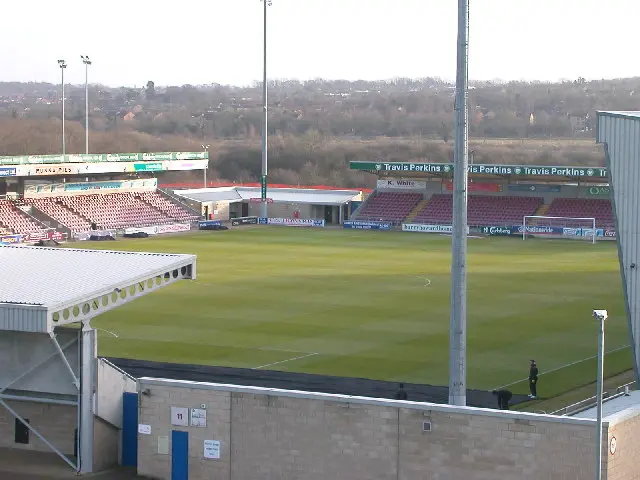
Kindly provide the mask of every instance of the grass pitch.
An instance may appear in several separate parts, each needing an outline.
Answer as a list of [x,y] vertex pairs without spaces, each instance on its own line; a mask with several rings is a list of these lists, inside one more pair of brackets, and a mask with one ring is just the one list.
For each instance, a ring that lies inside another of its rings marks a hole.
[[[178,283],[102,316],[94,325],[117,334],[118,339],[100,331],[100,355],[175,362],[283,370],[444,385],[448,384],[449,305],[451,238],[414,233],[273,227],[249,227],[220,232],[200,232],[187,235],[128,240],[96,245],[100,248],[198,254],[197,281]],[[540,368],[539,395],[549,398],[593,381],[595,374],[595,359],[581,361],[596,355],[597,326],[590,316],[593,308],[607,308],[610,313],[606,333],[606,350],[620,349],[629,343],[615,243],[550,240],[526,240],[496,237],[469,240],[468,293],[468,387],[487,389],[524,379],[528,373],[528,360],[535,357]],[[611,375],[631,368],[631,350],[624,348],[606,356],[605,373]],[[516,393],[527,393],[526,381],[511,386]]]

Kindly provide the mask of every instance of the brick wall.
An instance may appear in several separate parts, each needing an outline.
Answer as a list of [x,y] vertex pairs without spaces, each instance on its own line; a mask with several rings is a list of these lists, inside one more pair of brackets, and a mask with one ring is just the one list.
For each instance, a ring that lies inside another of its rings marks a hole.
[[[503,480],[580,479],[592,477],[595,424],[592,420],[449,406],[246,387],[148,379],[140,379],[140,388],[150,393],[140,396],[140,423],[151,426],[151,435],[139,435],[139,474],[158,479],[170,479],[170,455],[158,453],[158,437],[168,437],[170,453],[171,430],[189,431],[189,457],[190,479],[218,478],[247,480],[268,478],[318,480],[345,478],[352,480],[495,479],[497,475]],[[170,426],[170,406],[198,408],[205,404],[208,416],[206,428]],[[204,459],[203,440],[221,441],[221,459]],[[431,432],[423,432],[424,421],[431,421]]]

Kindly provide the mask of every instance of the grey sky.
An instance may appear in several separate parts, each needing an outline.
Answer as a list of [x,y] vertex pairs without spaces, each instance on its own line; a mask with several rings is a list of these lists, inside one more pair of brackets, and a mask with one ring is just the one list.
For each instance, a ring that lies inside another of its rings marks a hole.
[[[2,2],[2,27],[0,31],[0,81],[46,81],[60,83],[56,60],[63,57],[69,65],[65,78],[72,83],[83,83],[84,75],[80,54],[90,55],[94,63],[90,71],[90,81],[110,85],[141,85],[152,79],[159,85],[200,84],[204,83],[247,84],[262,78],[262,6],[260,0],[182,0],[178,2],[153,2],[146,0],[110,0],[106,3],[87,0],[6,0]],[[457,0],[274,0],[269,10],[269,78],[314,78],[373,79],[436,76],[452,80],[455,76]],[[609,78],[639,75],[635,62],[635,32],[640,14],[639,0],[471,0],[470,79],[512,79]]]

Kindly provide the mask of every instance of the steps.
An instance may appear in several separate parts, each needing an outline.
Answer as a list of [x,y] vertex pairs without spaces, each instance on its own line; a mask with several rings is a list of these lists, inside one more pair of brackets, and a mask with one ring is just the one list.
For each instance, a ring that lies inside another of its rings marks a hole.
[[534,214],[534,215],[539,216],[546,216],[547,213],[550,208],[550,206],[552,205],[543,203],[536,211]]
[[405,219],[404,222],[407,223],[411,223],[416,217],[421,210],[429,203],[429,199],[425,199],[423,200],[422,200],[416,205]]

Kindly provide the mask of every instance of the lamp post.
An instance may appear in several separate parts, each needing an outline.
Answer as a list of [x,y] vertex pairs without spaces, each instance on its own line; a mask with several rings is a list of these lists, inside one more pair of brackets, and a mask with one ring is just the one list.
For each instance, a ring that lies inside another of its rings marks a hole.
[[67,66],[66,61],[62,59],[57,61],[58,65],[61,70],[61,81],[62,111],[62,154],[65,155],[66,153],[65,127],[65,94],[64,71]]
[[593,317],[599,322],[598,351],[597,378],[597,423],[596,446],[596,480],[601,480],[602,462],[602,408],[603,386],[604,339],[604,327],[608,314],[607,310],[593,310]]
[[203,150],[207,153],[207,163],[203,171],[204,175],[204,188],[207,188],[207,179],[208,159],[208,151],[210,147],[210,145],[208,144],[206,145],[202,144],[201,146]]
[[268,121],[267,90],[267,7],[273,5],[271,0],[263,0],[263,81],[262,86],[263,108],[262,152],[261,192],[261,217],[268,218],[267,190],[268,160],[268,137],[267,139]]
[[82,62],[85,66],[85,153],[88,154],[89,152],[89,103],[88,80],[88,68],[92,63],[88,56],[81,55]]

